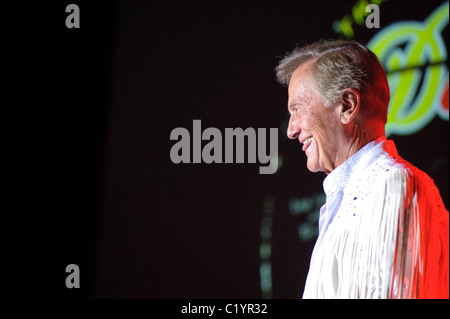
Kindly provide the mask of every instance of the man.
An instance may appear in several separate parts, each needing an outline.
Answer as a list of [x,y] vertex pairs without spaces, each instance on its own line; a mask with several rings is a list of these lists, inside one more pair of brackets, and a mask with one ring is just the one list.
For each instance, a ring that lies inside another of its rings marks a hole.
[[287,134],[289,138],[299,140],[307,157],[307,167],[312,172],[324,171],[327,175],[323,183],[327,201],[320,211],[319,234],[312,255],[303,298],[449,298],[449,219],[438,190],[430,177],[404,160],[398,155],[393,141],[386,139],[384,127],[387,120],[387,110],[390,96],[388,82],[383,68],[375,55],[361,44],[351,41],[322,41],[308,46],[297,48],[282,59],[276,69],[278,81],[288,86],[288,107],[290,118]]

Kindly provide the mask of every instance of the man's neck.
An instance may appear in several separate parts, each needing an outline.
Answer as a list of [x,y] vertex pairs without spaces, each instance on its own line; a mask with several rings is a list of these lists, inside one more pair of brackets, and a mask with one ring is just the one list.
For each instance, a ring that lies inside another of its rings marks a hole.
[[[347,139],[339,149],[337,153],[335,163],[336,167],[337,167],[346,161],[359,151],[359,150],[372,141],[385,136],[384,126],[379,125],[379,123],[374,123],[370,124],[368,122],[365,126],[361,126],[357,124],[354,125],[351,134],[347,135]],[[365,129],[366,127],[371,129]]]

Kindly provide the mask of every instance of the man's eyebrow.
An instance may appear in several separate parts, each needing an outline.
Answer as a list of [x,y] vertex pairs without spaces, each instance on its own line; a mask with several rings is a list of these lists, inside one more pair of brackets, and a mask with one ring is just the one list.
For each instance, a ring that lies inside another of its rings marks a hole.
[[297,100],[292,101],[288,106],[288,109],[289,111],[293,111],[295,106],[299,104],[299,101]]

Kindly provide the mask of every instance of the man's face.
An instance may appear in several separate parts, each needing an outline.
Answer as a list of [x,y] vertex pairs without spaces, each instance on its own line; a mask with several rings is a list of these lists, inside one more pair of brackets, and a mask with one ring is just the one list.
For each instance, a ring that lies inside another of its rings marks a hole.
[[339,148],[339,129],[341,125],[338,108],[334,106],[326,107],[322,102],[313,84],[309,70],[310,63],[307,62],[298,68],[293,74],[290,81],[288,91],[289,96],[288,107],[290,114],[290,119],[287,134],[289,138],[294,139],[298,138],[307,157],[307,167],[312,172],[324,171],[328,175],[336,166],[336,161]]

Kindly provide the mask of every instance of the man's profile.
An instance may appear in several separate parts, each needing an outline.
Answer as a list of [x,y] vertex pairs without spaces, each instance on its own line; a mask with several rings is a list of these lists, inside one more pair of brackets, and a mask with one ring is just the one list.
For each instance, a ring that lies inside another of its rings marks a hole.
[[449,298],[449,219],[437,187],[429,176],[400,157],[392,140],[386,140],[385,127],[390,94],[386,74],[377,57],[368,49],[357,42],[339,40],[335,41],[322,41],[306,46],[296,48],[282,59],[276,69],[278,81],[288,87],[288,108],[290,117],[287,134],[290,139],[298,139],[307,158],[307,168],[312,172],[323,172],[327,174],[323,184],[327,202],[320,210],[319,233],[311,258],[303,298]]

